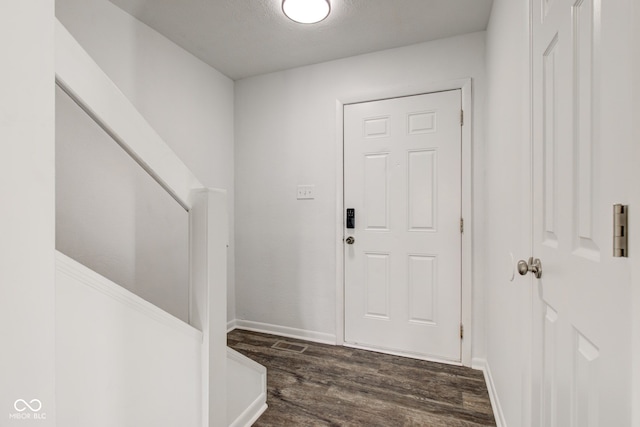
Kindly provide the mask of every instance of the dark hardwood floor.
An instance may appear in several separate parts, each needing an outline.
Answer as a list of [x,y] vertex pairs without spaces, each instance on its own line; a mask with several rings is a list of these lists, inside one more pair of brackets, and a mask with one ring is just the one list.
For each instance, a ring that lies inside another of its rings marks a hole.
[[[399,357],[366,351],[328,345],[239,330],[235,330],[228,334],[228,346],[267,367],[268,409],[253,426],[382,426],[386,427],[399,426],[496,426],[482,373],[472,369]],[[301,353],[271,347],[279,340],[308,347]]]

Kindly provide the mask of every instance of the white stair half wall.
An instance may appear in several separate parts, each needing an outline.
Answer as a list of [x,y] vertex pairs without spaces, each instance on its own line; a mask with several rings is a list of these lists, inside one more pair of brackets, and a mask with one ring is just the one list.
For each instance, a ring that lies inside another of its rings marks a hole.
[[227,348],[227,424],[231,427],[248,427],[252,425],[267,408],[266,399],[267,394],[266,387],[266,378],[267,372],[265,367],[230,348]]
[[[69,427],[91,425],[97,427],[118,425],[123,422],[129,425],[146,425],[149,421],[155,426],[199,426],[199,404],[202,333],[194,328],[59,252],[56,255],[56,339],[57,409],[58,421]],[[226,385],[227,395],[227,424],[231,427],[250,427],[266,409],[266,367],[227,347]]]
[[56,26],[56,84],[88,114],[189,213],[190,261],[189,325],[61,253],[56,254],[56,401],[57,424],[67,427],[102,426],[207,427],[250,426],[266,408],[266,368],[226,347],[227,255],[229,240],[227,195],[225,190],[205,188],[131,103],[58,20]]
[[57,424],[69,427],[109,427],[119,425],[200,426],[201,361],[202,333],[194,328],[59,252],[56,256],[56,399]]

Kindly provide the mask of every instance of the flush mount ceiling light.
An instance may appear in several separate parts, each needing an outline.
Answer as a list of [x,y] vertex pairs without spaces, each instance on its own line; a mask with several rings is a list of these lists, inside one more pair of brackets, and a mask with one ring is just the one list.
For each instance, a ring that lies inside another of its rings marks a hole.
[[282,7],[284,14],[290,19],[296,22],[306,24],[316,23],[322,21],[329,15],[330,9],[330,5],[329,0],[283,0]]

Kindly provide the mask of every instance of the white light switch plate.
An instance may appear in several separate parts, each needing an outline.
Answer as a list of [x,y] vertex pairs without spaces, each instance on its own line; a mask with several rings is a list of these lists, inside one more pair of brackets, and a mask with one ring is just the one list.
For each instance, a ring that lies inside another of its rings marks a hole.
[[299,200],[303,200],[314,199],[315,186],[313,185],[298,185],[297,190],[297,199]]

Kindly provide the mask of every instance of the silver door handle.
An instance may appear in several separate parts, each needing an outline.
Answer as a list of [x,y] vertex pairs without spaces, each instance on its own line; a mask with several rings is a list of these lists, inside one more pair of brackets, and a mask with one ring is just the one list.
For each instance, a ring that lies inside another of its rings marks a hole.
[[529,272],[532,272],[538,279],[542,277],[542,267],[540,259],[536,258],[530,257],[528,262],[524,260],[520,260],[517,264],[518,271],[520,275],[525,275]]
[[350,236],[345,239],[345,242],[350,245],[354,244],[355,240],[354,237]]

